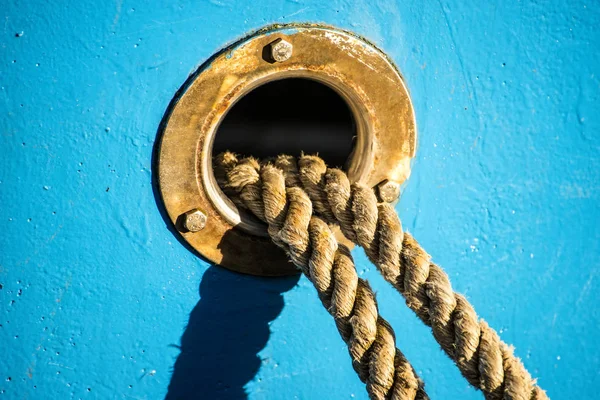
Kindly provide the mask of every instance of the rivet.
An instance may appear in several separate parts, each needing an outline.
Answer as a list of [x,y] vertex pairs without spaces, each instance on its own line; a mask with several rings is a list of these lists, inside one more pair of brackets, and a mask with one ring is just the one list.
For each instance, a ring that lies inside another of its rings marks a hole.
[[282,62],[288,60],[292,56],[293,48],[292,44],[282,39],[278,39],[268,45],[270,50],[270,55],[273,60],[277,62]]
[[400,195],[400,183],[390,180],[385,180],[377,185],[377,190],[380,200],[389,203],[396,201]]
[[191,232],[196,232],[200,231],[205,228],[207,221],[207,217],[205,213],[198,209],[193,209],[183,214],[183,225],[185,229]]

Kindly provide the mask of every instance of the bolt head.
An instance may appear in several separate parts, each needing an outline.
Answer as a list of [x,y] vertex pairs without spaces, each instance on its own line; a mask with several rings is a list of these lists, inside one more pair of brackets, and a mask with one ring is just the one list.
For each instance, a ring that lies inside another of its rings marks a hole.
[[382,181],[377,187],[379,196],[382,201],[389,203],[396,201],[400,195],[400,184],[397,182],[389,180]]
[[274,61],[278,62],[282,62],[287,60],[291,57],[293,49],[292,44],[282,39],[278,39],[270,44],[270,54]]
[[200,231],[205,228],[207,220],[206,214],[201,211],[202,210],[194,209],[185,213],[183,219],[183,225],[185,229],[191,232],[196,232]]

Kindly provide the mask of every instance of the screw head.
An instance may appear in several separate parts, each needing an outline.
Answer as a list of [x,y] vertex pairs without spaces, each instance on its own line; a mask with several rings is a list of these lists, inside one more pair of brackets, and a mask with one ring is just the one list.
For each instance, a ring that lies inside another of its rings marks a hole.
[[377,185],[378,194],[381,200],[388,203],[391,203],[398,199],[400,195],[400,183],[390,180],[386,180]]
[[292,44],[282,39],[278,39],[273,42],[269,44],[270,50],[270,54],[273,60],[277,62],[282,62],[287,60],[291,57],[293,49]]
[[191,232],[196,232],[200,231],[206,227],[207,217],[205,213],[198,209],[194,209],[187,212],[183,215],[183,225],[185,229]]

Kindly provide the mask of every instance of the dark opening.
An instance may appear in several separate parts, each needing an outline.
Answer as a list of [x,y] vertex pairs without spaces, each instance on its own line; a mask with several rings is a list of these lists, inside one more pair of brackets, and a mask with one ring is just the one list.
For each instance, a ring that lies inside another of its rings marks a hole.
[[343,168],[352,150],[356,128],[352,113],[345,101],[332,89],[325,85],[312,80],[299,78],[291,78],[267,83],[255,89],[243,97],[229,110],[217,131],[213,147],[213,156],[227,150],[246,156],[254,156],[262,159],[282,154],[298,155],[302,152],[309,154],[319,154],[329,166]]

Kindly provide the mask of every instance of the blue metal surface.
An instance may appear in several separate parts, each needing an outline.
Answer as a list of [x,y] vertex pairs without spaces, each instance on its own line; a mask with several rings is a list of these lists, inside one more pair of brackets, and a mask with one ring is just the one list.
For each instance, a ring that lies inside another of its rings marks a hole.
[[[128,399],[184,398],[195,391],[196,398],[305,399],[367,398],[352,368],[344,345],[307,279],[270,280],[237,275],[202,262],[176,240],[161,216],[152,187],[152,153],[158,125],[172,97],[195,67],[224,45],[268,23],[299,21],[323,22],[354,31],[374,41],[392,57],[403,72],[413,96],[420,133],[418,156],[398,209],[405,224],[449,273],[456,289],[466,294],[478,311],[510,343],[552,398],[594,398],[599,385],[600,325],[598,309],[599,219],[600,38],[596,27],[600,14],[598,3],[578,1],[509,2],[341,0],[323,1],[257,1],[154,2],[136,1],[43,3],[31,0],[3,2],[0,47],[0,146],[2,153],[0,189],[0,397],[15,399],[123,398]],[[480,399],[441,351],[429,333],[357,250],[356,257],[361,275],[371,280],[378,293],[382,313],[396,328],[399,345],[424,378],[432,398]]]

